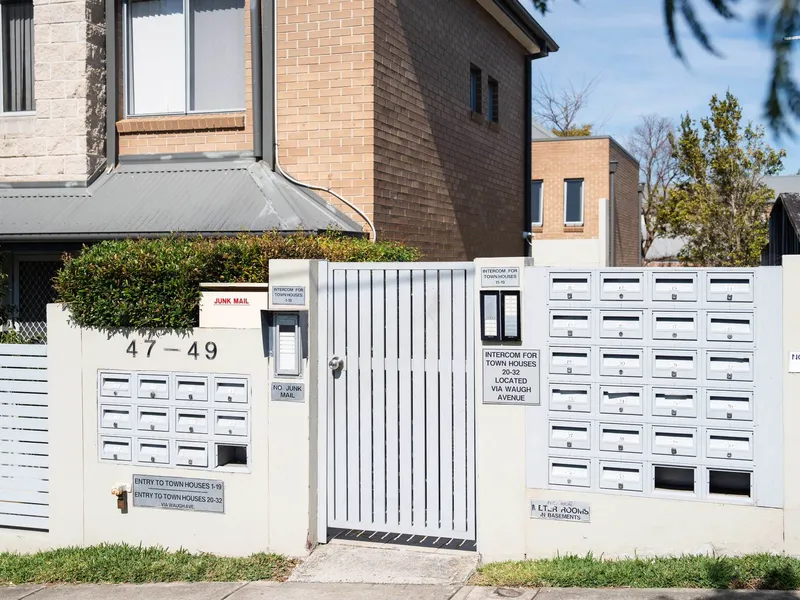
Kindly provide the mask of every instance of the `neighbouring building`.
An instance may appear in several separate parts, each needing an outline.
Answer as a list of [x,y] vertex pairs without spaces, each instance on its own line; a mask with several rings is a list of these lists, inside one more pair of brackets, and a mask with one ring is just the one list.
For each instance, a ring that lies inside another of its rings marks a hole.
[[532,140],[530,198],[526,220],[531,226],[530,252],[535,263],[546,265],[617,266],[635,266],[641,264],[641,242],[638,182],[639,176],[639,162],[610,136],[601,136],[566,138],[551,137],[540,127],[541,138]]
[[3,0],[0,5],[3,33],[0,129],[0,244],[12,283],[11,301],[31,334],[42,331],[45,304],[52,299],[51,279],[63,253],[98,240],[185,232],[225,236],[243,231],[320,231],[333,228],[355,235],[373,234],[364,217],[372,220],[379,239],[394,239],[420,247],[429,260],[524,254],[526,185],[530,178],[530,75],[532,62],[559,48],[518,0],[95,0]]

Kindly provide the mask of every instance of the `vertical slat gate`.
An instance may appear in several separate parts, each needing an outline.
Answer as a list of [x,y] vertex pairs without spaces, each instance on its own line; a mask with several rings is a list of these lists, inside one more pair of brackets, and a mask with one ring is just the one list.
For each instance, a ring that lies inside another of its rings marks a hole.
[[473,269],[470,263],[450,265],[416,263],[412,265],[330,264],[329,352],[343,359],[343,369],[331,372],[328,396],[328,488],[327,523],[332,528],[475,540]]

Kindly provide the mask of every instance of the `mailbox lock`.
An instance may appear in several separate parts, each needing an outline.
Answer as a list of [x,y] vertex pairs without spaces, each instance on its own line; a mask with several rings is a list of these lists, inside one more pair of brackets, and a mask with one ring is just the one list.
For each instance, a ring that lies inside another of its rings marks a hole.
[[727,414],[727,418],[730,419],[732,418],[732,413],[728,412],[730,413],[725,413]]
[[573,294],[570,292],[568,292],[567,295],[567,299],[570,300],[572,299]]
[[618,451],[623,451],[623,445],[618,445]]
[[677,410],[673,409],[671,411],[671,415],[674,416],[678,415],[677,414]]
[[567,479],[567,484],[571,484],[571,479]]
[[731,458],[732,457],[732,453],[730,452],[727,453],[727,458]]
[[189,429],[189,433],[193,433],[194,431],[194,430],[193,426],[190,426]]
[[677,300],[677,294],[673,293],[671,296],[672,300]]
[[150,424],[150,430],[154,430],[155,428],[154,424]]
[[732,373],[727,373],[726,376],[728,380],[731,380],[732,378]]
[[188,464],[191,465],[193,464],[193,459],[188,459]]
[[624,487],[622,483],[618,483],[618,489],[622,490],[623,488],[624,490]]
[[150,394],[150,398],[155,398],[156,395],[154,391],[151,391]]
[[193,394],[189,393],[191,394],[188,394],[188,398],[189,400],[193,400]]
[[619,375],[623,375],[623,371],[621,368],[619,371]]
[[728,333],[730,334],[727,334],[727,339],[730,339],[728,340],[732,339],[732,334]]
[[232,434],[232,429],[229,429],[228,432],[230,434]]
[[675,371],[671,371],[671,376],[672,378],[676,378],[677,376],[677,372]]
[[227,396],[227,401],[230,402],[232,401],[232,396]]
[[572,410],[572,405],[567,405],[567,409],[570,410]]
[[117,454],[113,454],[112,456],[113,460],[117,460],[118,459],[118,455]]
[[113,423],[113,428],[118,428],[118,423],[116,422]]
[[150,457],[150,462],[155,462],[155,457],[153,456]]
[[567,367],[567,373],[570,374],[572,373],[572,367]]
[[672,447],[671,452],[672,455],[676,455],[677,453],[677,449]]
[[733,299],[733,295],[728,293],[727,298],[728,301],[732,301]]
[[573,335],[573,331],[568,329],[567,334],[568,337],[572,337]]
[[620,407],[619,410],[620,413],[624,412],[624,411],[623,407]]
[[115,390],[114,392],[113,390],[113,395],[116,396],[117,396],[118,392]]
[[618,335],[620,336],[618,337],[623,337],[624,335],[624,334],[621,330]]
[[571,448],[572,446],[572,442],[568,441],[566,444],[567,448]]
[[673,338],[677,338],[677,333],[675,332],[673,332],[672,335]]
[[620,293],[619,295],[619,299],[622,300],[624,298],[624,294]]
[[344,362],[339,356],[334,356],[330,358],[328,365],[331,371],[337,371],[343,368]]

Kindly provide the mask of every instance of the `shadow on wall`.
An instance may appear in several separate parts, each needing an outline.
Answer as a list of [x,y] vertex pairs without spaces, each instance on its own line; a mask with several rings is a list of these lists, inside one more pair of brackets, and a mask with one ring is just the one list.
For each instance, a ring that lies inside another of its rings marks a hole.
[[[523,252],[522,227],[524,216],[524,123],[525,49],[473,0],[404,0],[375,2],[375,112],[375,187],[376,225],[383,236],[399,239],[422,249],[428,260],[470,260],[479,256],[518,256]],[[472,118],[469,108],[471,63],[482,70],[482,107],[486,115],[488,77],[499,81],[499,126],[488,123],[484,116]]]

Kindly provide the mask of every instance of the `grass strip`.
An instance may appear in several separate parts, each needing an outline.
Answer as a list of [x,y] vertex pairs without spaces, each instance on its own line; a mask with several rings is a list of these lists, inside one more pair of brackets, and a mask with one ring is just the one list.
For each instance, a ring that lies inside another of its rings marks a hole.
[[699,555],[686,555],[677,557],[606,560],[590,556],[565,556],[552,559],[489,563],[479,568],[471,581],[473,585],[504,587],[578,587],[593,588],[616,587],[649,588],[693,588],[791,590],[800,588],[800,560],[783,555],[757,554],[734,557]]
[[142,547],[123,544],[104,544],[96,546],[83,548],[72,547],[39,552],[34,554],[0,553],[0,584],[53,583],[134,583],[227,581],[286,580],[296,562],[281,555],[260,553],[243,558],[225,557],[202,553],[194,554],[184,550],[171,551],[158,547]]

